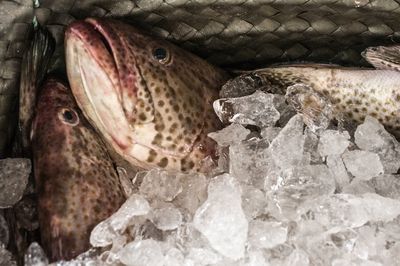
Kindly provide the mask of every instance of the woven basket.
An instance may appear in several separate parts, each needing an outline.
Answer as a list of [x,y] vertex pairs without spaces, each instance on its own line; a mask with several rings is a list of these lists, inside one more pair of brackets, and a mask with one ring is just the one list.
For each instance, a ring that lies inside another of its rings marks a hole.
[[11,142],[16,120],[18,82],[21,56],[27,43],[32,20],[34,16],[54,34],[58,43],[56,58],[62,58],[62,44],[65,25],[78,18],[84,18],[89,16],[121,18],[138,25],[189,50],[218,65],[239,68],[253,68],[275,62],[300,61],[331,62],[346,65],[364,65],[359,52],[367,46],[392,43],[400,40],[400,0],[219,0],[88,0],[43,0],[38,3],[27,0],[0,0],[0,157],[6,156],[6,147]]

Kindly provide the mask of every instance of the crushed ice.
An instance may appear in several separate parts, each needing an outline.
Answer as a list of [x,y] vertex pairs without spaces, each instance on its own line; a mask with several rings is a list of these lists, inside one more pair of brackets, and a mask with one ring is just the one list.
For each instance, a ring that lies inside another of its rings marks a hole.
[[[57,265],[138,265],[159,266],[236,265],[240,266],[281,265],[400,265],[400,177],[396,174],[400,166],[400,146],[396,139],[390,135],[376,119],[367,116],[364,123],[358,126],[354,134],[332,124],[332,109],[325,99],[300,85],[291,88],[285,96],[258,91],[243,96],[231,89],[232,95],[243,97],[230,98],[228,93],[214,103],[215,110],[222,121],[228,124],[224,129],[208,135],[218,143],[221,156],[219,163],[219,173],[214,175],[171,173],[158,170],[138,173],[133,181],[142,180],[136,191],[127,183],[129,198],[116,213],[96,226],[92,232],[90,242],[98,250],[91,250],[70,262],[62,262]],[[32,243],[26,259],[31,266],[47,262],[38,246]],[[245,80],[245,84],[252,85],[251,80]],[[38,253],[36,261],[31,257]],[[293,115],[293,110],[297,110],[298,114]]]

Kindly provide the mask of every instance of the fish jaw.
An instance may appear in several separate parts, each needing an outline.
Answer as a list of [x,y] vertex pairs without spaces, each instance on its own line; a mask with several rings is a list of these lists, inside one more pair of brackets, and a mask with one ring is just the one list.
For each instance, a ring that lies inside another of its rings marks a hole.
[[[93,101],[88,100],[95,94],[103,94],[101,86],[96,88],[90,84],[82,85],[71,82],[73,92],[84,113],[96,126],[109,144],[116,152],[133,165],[146,169],[157,167],[172,170],[190,170],[196,168],[201,160],[213,153],[215,143],[211,144],[203,135],[218,129],[220,125],[217,118],[212,109],[212,103],[218,96],[217,92],[220,87],[227,79],[227,75],[217,68],[210,65],[203,60],[167,42],[148,36],[130,25],[118,21],[88,18],[84,21],[85,25],[95,30],[103,38],[94,38],[82,41],[85,50],[91,50],[85,56],[91,57],[88,62],[97,60],[89,44],[91,42],[107,42],[108,54],[112,55],[118,81],[114,92],[117,96],[113,104],[115,108],[107,108],[110,118],[109,123],[119,124],[120,130],[107,126],[96,125],[101,121],[105,119],[97,109],[101,108]],[[77,80],[85,80],[84,74],[92,67],[81,64],[81,68],[73,74],[76,63],[81,56],[70,44],[77,41],[70,39],[82,38],[81,28],[71,25],[67,31],[66,40],[67,71],[72,73],[68,77],[79,76]],[[154,59],[154,50],[158,48],[163,48],[168,52],[170,60],[166,64]],[[115,141],[121,137],[121,133],[125,141],[123,147]],[[74,36],[70,33],[75,31],[79,31]],[[205,123],[208,118],[210,123]]]
[[[117,68],[112,55],[106,46],[100,34],[99,35],[92,25],[84,21],[77,21],[70,25],[67,30],[65,36],[65,45],[67,72],[72,91],[81,109],[85,111],[87,118],[97,127],[98,131],[102,133],[106,139],[114,143],[122,153],[130,144],[130,140],[129,135],[131,130],[121,105],[120,87]],[[96,106],[96,108],[91,107]]]
[[[117,210],[126,199],[112,161],[100,138],[80,112],[69,89],[56,79],[48,79],[43,85],[39,97],[33,122],[31,137],[33,152],[34,171],[36,188],[38,195],[38,202],[39,220],[42,244],[48,256],[51,261],[64,260],[69,260],[84,252],[90,247],[89,240],[91,230],[101,221],[107,218]],[[76,120],[66,123],[59,114],[68,109]]]

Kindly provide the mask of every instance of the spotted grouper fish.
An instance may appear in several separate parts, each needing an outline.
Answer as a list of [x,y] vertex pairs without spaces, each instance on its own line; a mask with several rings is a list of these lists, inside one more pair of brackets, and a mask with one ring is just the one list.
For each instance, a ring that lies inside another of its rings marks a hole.
[[170,43],[145,34],[134,27],[119,21],[91,18],[73,23],[66,30],[65,41],[67,72],[73,94],[84,113],[105,139],[108,144],[121,156],[135,166],[146,169],[157,167],[170,170],[187,171],[204,171],[204,159],[213,157],[215,150],[215,143],[207,137],[208,133],[220,128],[220,123],[212,108],[212,103],[218,96],[218,91],[227,78],[227,74],[196,56],[185,51]]
[[67,86],[53,78],[46,80],[41,89],[32,126],[31,140],[32,144],[34,164],[34,171],[39,202],[39,216],[42,244],[50,260],[71,259],[89,248],[89,239],[90,233],[94,226],[115,212],[125,200],[125,196],[112,162],[102,141],[95,131],[79,110],[70,90]]
[[383,46],[367,48],[362,54],[376,69],[350,68],[332,65],[301,64],[297,65],[279,65],[247,72],[240,76],[228,82],[221,91],[222,96],[234,93],[236,97],[241,95],[240,88],[235,91],[231,90],[239,85],[244,84],[242,92],[248,94],[253,92],[257,89],[275,93],[281,93],[285,94],[288,87],[297,84],[303,84],[321,95],[326,97],[333,106],[336,113],[349,122],[357,124],[362,123],[367,115],[375,117],[396,137],[400,138],[400,45],[387,47]]

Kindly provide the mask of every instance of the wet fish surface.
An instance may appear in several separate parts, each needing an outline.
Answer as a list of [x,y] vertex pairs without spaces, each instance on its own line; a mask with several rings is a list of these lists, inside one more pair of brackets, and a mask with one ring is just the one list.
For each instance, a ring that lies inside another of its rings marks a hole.
[[119,21],[91,18],[73,23],[66,30],[65,41],[67,72],[73,93],[83,112],[117,154],[139,168],[148,169],[156,167],[170,170],[189,171],[204,171],[204,158],[215,156],[215,142],[207,137],[208,133],[222,127],[212,108],[212,103],[218,96],[218,90],[228,78],[227,74],[197,57],[165,41],[146,35],[134,27]]
[[41,89],[32,128],[32,140],[34,171],[39,202],[39,216],[42,244],[51,260],[70,259],[89,249],[89,239],[90,233],[94,226],[115,212],[125,200],[125,196],[112,162],[103,143],[95,131],[81,113],[68,87],[56,79],[48,78]]
[[396,137],[400,137],[400,88],[399,56],[400,46],[385,47],[370,47],[364,51],[363,55],[376,69],[347,68],[333,65],[313,64],[280,65],[248,72],[228,82],[221,91],[222,97],[232,93],[236,97],[241,95],[240,88],[235,92],[234,87],[243,84],[245,93],[253,92],[258,89],[269,92],[285,94],[288,87],[298,84],[304,84],[316,92],[326,97],[332,104],[336,114],[341,114],[344,119],[357,124],[362,123],[367,115],[375,117]]

